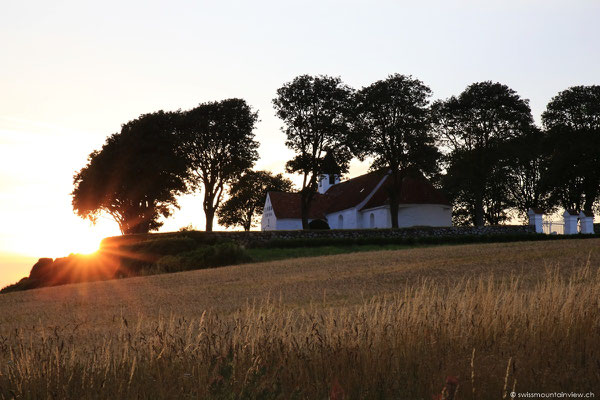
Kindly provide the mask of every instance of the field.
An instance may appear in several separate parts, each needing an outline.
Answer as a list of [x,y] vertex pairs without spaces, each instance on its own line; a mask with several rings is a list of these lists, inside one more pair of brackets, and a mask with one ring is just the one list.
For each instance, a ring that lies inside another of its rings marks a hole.
[[284,260],[186,272],[45,288],[0,295],[0,398],[166,398],[355,399],[363,398],[430,399],[441,391],[447,376],[457,377],[459,385],[456,399],[510,399],[509,392],[600,391],[600,239],[447,246],[366,252]]

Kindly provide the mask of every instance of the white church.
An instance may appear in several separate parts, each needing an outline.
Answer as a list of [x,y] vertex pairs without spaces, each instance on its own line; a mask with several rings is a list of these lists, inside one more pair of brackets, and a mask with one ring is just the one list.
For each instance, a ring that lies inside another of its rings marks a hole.
[[[391,178],[388,172],[382,170],[363,175],[341,182],[338,174],[324,174],[319,177],[318,191],[313,199],[309,213],[309,226],[316,229],[328,229],[391,228],[391,218],[389,200],[389,193]],[[439,227],[452,225],[452,206],[442,192],[437,189],[423,176],[410,175],[403,178],[398,195],[399,202],[398,219],[399,227],[424,226],[434,226]],[[261,222],[261,230],[302,230],[300,202],[300,193],[268,192]]]

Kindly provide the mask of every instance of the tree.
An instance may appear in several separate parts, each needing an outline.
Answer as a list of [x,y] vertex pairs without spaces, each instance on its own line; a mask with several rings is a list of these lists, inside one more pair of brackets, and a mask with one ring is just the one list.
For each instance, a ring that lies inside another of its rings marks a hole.
[[551,100],[542,116],[542,123],[547,132],[552,150],[546,180],[546,184],[551,192],[552,200],[566,209],[591,210],[600,193],[600,130],[600,86],[575,86],[561,92]]
[[181,142],[180,149],[187,162],[189,174],[188,181],[193,189],[202,186],[204,191],[203,208],[206,218],[206,231],[212,231],[215,212],[220,205],[225,188],[230,182],[244,171],[252,167],[258,158],[258,142],[254,140],[254,129],[258,116],[243,99],[228,99],[218,102],[212,102],[204,103],[193,109],[182,113],[179,121],[178,128]]
[[509,168],[507,189],[509,201],[513,206],[521,218],[526,219],[528,210],[533,208],[541,209],[548,213],[552,212],[554,208],[546,181],[545,181],[549,164],[548,138],[544,132],[536,127],[532,127],[531,131],[506,143],[506,148],[502,149],[501,153],[510,155],[507,160]]
[[325,156],[328,152],[334,155],[342,173],[347,170],[351,155],[347,144],[351,109],[351,96],[352,90],[338,78],[326,76],[315,76],[303,75],[297,77],[291,82],[285,84],[277,90],[277,96],[273,101],[276,114],[284,123],[282,130],[287,136],[286,145],[296,153],[295,157],[286,163],[286,170],[290,173],[298,173],[302,175],[302,187],[300,191],[302,225],[304,229],[308,229],[308,214],[317,186],[317,180],[323,169],[323,164]]
[[186,190],[185,180],[186,164],[176,155],[175,113],[160,112],[146,114],[122,126],[121,132],[114,134],[108,138],[100,151],[94,151],[89,155],[87,164],[74,177],[74,189],[72,193],[72,203],[74,211],[82,218],[87,218],[94,222],[103,213],[110,215],[118,224],[122,234],[143,233],[158,229],[162,224],[158,218],[170,216],[173,208],[177,206],[176,196]]
[[398,228],[398,195],[404,174],[410,170],[416,170],[430,177],[438,171],[437,161],[439,156],[434,137],[430,132],[428,101],[432,91],[420,81],[409,76],[395,74],[361,89],[356,95],[356,119],[352,142],[354,150],[360,159],[370,156],[374,158],[372,169],[384,168],[390,171],[392,182],[389,191],[392,228]]
[[503,145],[508,141],[524,135],[533,129],[533,120],[528,101],[520,98],[516,92],[505,85],[487,81],[470,85],[457,97],[453,96],[446,100],[435,102],[432,107],[434,127],[440,147],[445,150],[445,164],[448,176],[444,178],[445,188],[455,199],[455,214],[464,216],[468,214],[468,219],[477,226],[483,226],[485,221],[496,223],[506,219],[506,209],[512,206],[507,188],[509,182],[510,168],[507,160],[512,156],[502,151],[508,148]]
[[267,192],[272,191],[288,192],[293,190],[293,184],[289,179],[285,178],[280,174],[274,175],[267,171],[255,171],[249,170],[235,181],[231,185],[229,189],[229,199],[218,209],[219,224],[227,227],[238,226],[242,226],[245,231],[249,231],[252,226],[256,224],[256,216],[263,213],[264,206]]

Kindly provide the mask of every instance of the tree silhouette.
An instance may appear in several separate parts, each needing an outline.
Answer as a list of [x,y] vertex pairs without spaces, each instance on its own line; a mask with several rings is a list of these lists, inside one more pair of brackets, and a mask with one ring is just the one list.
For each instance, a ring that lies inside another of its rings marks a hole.
[[507,155],[508,173],[508,182],[507,186],[509,203],[513,206],[521,218],[526,219],[528,210],[532,208],[541,209],[550,214],[554,209],[547,180],[547,174],[550,160],[549,143],[547,135],[537,127],[532,127],[531,131],[523,135],[510,140],[500,152]]
[[454,198],[456,222],[460,223],[471,222],[478,226],[483,226],[485,221],[495,224],[507,218],[505,210],[511,205],[507,187],[510,175],[510,167],[507,161],[510,155],[503,152],[507,141],[524,135],[533,129],[533,120],[528,101],[520,98],[516,92],[505,85],[488,81],[471,84],[457,97],[453,96],[446,100],[435,102],[432,107],[435,131],[441,148],[447,151],[445,158],[447,173],[444,179],[444,188]]
[[159,217],[168,217],[177,203],[175,196],[185,191],[186,187],[184,180],[186,173],[185,163],[176,154],[177,141],[175,134],[176,113],[159,112],[146,114],[122,126],[121,132],[108,137],[101,150],[92,152],[88,158],[88,163],[74,177],[74,189],[72,193],[72,203],[74,211],[82,218],[87,218],[94,222],[103,213],[110,215],[118,224],[122,234],[143,233],[158,229],[162,224]]
[[227,227],[238,226],[242,226],[245,231],[249,231],[252,226],[256,225],[257,216],[263,213],[264,206],[267,192],[272,191],[288,192],[293,190],[293,184],[289,179],[285,178],[280,174],[274,175],[267,171],[255,171],[249,170],[232,183],[229,189],[229,198],[217,211],[219,218],[219,224]]
[[392,183],[389,193],[392,228],[398,228],[398,195],[403,177],[402,175],[409,170],[416,170],[430,177],[438,171],[437,161],[440,155],[435,145],[435,140],[429,129],[428,99],[431,95],[431,90],[420,81],[409,76],[395,74],[361,89],[356,95],[356,117],[352,141],[354,151],[361,160],[368,156],[375,158],[371,169],[385,168],[391,172]]
[[542,123],[547,132],[551,147],[550,160],[546,178],[546,184],[551,193],[553,202],[560,205],[566,209],[591,210],[600,193],[600,125],[600,85],[592,86],[575,86],[561,92],[551,100],[542,116]]
[[178,126],[180,141],[180,150],[187,163],[189,172],[188,181],[193,189],[202,187],[204,191],[203,208],[206,218],[206,231],[212,231],[215,212],[220,205],[225,187],[244,171],[252,167],[258,158],[257,148],[259,144],[254,139],[253,131],[258,118],[257,113],[252,111],[251,107],[242,99],[229,99],[218,102],[212,102],[204,103],[191,110],[182,112]]
[[300,191],[301,203],[301,213],[303,229],[309,229],[308,222],[308,212],[316,191],[317,180],[322,171],[322,164],[328,151],[333,153],[342,173],[346,171],[351,158],[351,154],[347,145],[351,107],[351,96],[352,90],[338,78],[326,76],[316,76],[302,75],[287,83],[277,90],[277,96],[273,101],[277,116],[284,122],[283,131],[287,136],[286,145],[296,153],[295,157],[286,163],[286,170],[291,173],[298,173],[302,175],[302,187]]

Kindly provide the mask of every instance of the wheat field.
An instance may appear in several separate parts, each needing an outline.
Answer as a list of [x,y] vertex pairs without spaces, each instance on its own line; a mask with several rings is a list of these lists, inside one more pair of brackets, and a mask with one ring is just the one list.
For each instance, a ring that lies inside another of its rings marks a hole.
[[504,399],[511,391],[524,392],[576,391],[600,393],[600,239],[448,246],[315,257],[39,289],[0,296],[0,398],[47,399],[83,398],[264,399],[429,399],[439,394],[448,375],[459,380],[455,399]]

